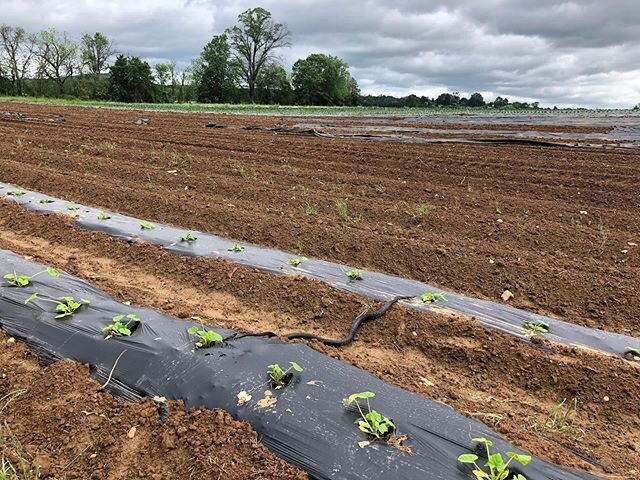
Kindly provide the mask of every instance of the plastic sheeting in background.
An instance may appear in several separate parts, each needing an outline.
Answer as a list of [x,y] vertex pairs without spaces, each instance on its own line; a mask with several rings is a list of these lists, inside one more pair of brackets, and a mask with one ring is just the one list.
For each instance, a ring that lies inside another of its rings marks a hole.
[[[387,384],[366,372],[324,355],[301,343],[284,343],[270,339],[248,337],[228,342],[225,346],[193,351],[193,340],[185,331],[192,323],[168,317],[151,310],[121,304],[83,281],[63,273],[58,279],[41,274],[26,288],[10,287],[6,282],[0,285],[0,328],[55,358],[66,358],[89,364],[103,371],[113,371],[113,383],[145,395],[184,400],[186,407],[221,408],[251,425],[267,448],[288,462],[308,472],[311,479],[334,480],[460,480],[472,478],[457,461],[458,455],[469,451],[472,437],[482,436],[493,440],[495,452],[519,451],[480,422],[460,415],[447,406]],[[350,393],[372,390],[376,395],[372,402],[374,408],[394,421],[398,432],[408,436],[405,443],[414,453],[408,455],[387,444],[377,443],[361,448],[357,443],[367,439],[355,426],[356,415],[341,403]],[[275,392],[276,404],[260,408],[257,402],[268,388],[265,384],[267,364],[277,363],[286,367],[293,360],[305,369],[284,389]],[[519,470],[530,480],[583,480],[596,478],[586,473],[569,471],[534,458],[529,465]],[[44,299],[71,295],[92,302],[68,319],[54,320],[54,304],[36,298],[26,306],[24,302],[34,290]],[[115,337],[105,341],[102,330],[115,315],[136,313],[142,321],[131,337]],[[10,252],[0,250],[0,271],[30,275],[45,269]],[[241,391],[252,391],[252,400],[239,407],[237,395]],[[233,331],[217,330],[226,337]]]

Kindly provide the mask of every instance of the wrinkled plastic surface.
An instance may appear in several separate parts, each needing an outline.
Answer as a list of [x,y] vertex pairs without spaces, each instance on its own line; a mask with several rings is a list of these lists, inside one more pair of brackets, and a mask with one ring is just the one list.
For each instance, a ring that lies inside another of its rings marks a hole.
[[[541,336],[562,344],[595,350],[615,355],[623,355],[627,346],[640,349],[640,339],[624,335],[581,326],[489,301],[471,298],[417,281],[381,273],[364,271],[364,280],[352,281],[345,275],[352,267],[317,259],[304,260],[297,268],[288,263],[295,255],[286,252],[244,243],[242,252],[229,251],[236,241],[196,231],[197,240],[191,243],[180,242],[178,236],[186,230],[154,223],[153,230],[141,230],[138,219],[110,212],[111,218],[107,220],[98,220],[97,216],[100,210],[78,204],[78,210],[71,212],[66,209],[67,202],[35,192],[19,189],[27,193],[21,196],[5,196],[9,192],[19,188],[0,182],[0,194],[23,205],[28,209],[39,212],[74,214],[79,225],[91,230],[101,231],[117,238],[130,241],[138,239],[164,246],[169,251],[180,255],[218,257],[243,265],[272,273],[302,275],[318,280],[333,287],[380,300],[388,300],[396,296],[414,295],[418,297],[425,292],[445,294],[447,301],[428,305],[418,301],[400,303],[422,311],[437,313],[457,313],[475,317],[481,324],[507,332],[526,340],[528,335],[523,327],[525,321],[548,323],[550,333]],[[53,199],[54,203],[38,203],[42,199]]]
[[[10,287],[4,282],[0,288],[0,328],[55,358],[67,358],[92,365],[103,371],[113,371],[113,383],[144,395],[184,400],[186,407],[222,408],[237,418],[249,422],[263,443],[278,456],[308,472],[312,479],[430,480],[471,479],[457,460],[457,455],[468,452],[471,437],[483,436],[495,442],[495,452],[518,451],[480,422],[464,417],[445,405],[389,385],[364,371],[324,355],[301,343],[282,343],[276,340],[246,337],[215,348],[193,351],[193,339],[185,330],[194,323],[171,318],[154,311],[121,304],[80,279],[62,273],[59,279],[40,274],[27,288]],[[399,433],[408,435],[406,443],[414,452],[408,455],[386,444],[376,442],[362,449],[357,443],[367,439],[355,426],[356,414],[341,403],[349,394],[361,391],[374,391],[373,407],[394,421]],[[266,366],[275,362],[286,367],[292,360],[304,368],[286,388],[274,392],[277,404],[260,409],[257,403],[267,389]],[[531,464],[520,471],[530,480],[574,480],[596,478],[583,472],[571,472],[534,458]],[[91,301],[69,319],[55,320],[54,304],[37,299],[25,306],[24,300],[35,290],[43,299],[70,295]],[[116,314],[136,313],[142,321],[131,337],[116,337],[105,341],[102,330]],[[0,250],[1,271],[30,275],[44,268],[9,252]],[[237,393],[251,390],[252,401],[238,407]],[[226,336],[234,332],[219,329]]]

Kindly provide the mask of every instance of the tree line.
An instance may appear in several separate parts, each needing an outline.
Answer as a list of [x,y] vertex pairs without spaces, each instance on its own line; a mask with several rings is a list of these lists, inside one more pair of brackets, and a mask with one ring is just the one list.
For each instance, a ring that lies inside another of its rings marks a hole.
[[0,25],[0,94],[22,96],[50,96],[134,102],[255,103],[289,105],[354,105],[392,107],[454,107],[537,108],[538,104],[511,103],[505,98],[499,97],[487,104],[480,93],[475,93],[468,98],[461,97],[457,92],[442,94],[435,98],[412,96],[402,97],[362,95],[356,80],[352,77],[347,63],[338,57],[317,52],[295,62],[291,72],[287,72],[277,56],[278,50],[290,46],[291,34],[286,25],[276,22],[269,11],[262,8],[253,8],[240,13],[236,24],[210,40],[187,68],[179,69],[175,61],[151,65],[142,58],[118,52],[111,39],[99,32],[84,35],[76,42],[65,33],[51,29],[32,34],[19,27]]

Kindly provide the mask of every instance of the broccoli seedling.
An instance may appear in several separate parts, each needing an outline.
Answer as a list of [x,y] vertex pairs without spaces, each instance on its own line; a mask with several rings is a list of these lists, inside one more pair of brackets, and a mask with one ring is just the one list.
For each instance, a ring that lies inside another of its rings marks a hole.
[[466,464],[472,464],[475,468],[472,472],[476,480],[505,480],[512,477],[512,480],[528,480],[521,473],[509,478],[511,472],[508,468],[509,464],[514,460],[524,466],[530,463],[532,457],[525,455],[517,454],[513,452],[507,452],[506,454],[509,460],[505,463],[500,453],[490,454],[490,448],[493,444],[490,440],[481,437],[472,439],[473,442],[484,444],[486,449],[487,457],[487,463],[483,466],[488,467],[489,472],[487,472],[477,465],[478,456],[474,454],[463,454],[458,457],[458,462]]
[[435,293],[431,293],[427,292],[428,293],[423,293],[420,297],[421,301],[424,303],[434,303],[440,300],[444,301],[448,301],[447,300],[444,294]]
[[26,192],[18,190],[13,190],[6,193],[8,194],[6,195],[19,197],[25,195]]
[[75,211],[79,209],[79,207],[73,203],[70,203],[66,205],[66,209],[71,211]]
[[141,230],[150,230],[154,229],[154,225],[150,222],[144,220],[140,220],[139,223]]
[[96,216],[97,219],[103,221],[103,220],[107,220],[111,218],[111,216],[107,213],[103,211],[100,211]]
[[[129,336],[132,334],[132,330],[129,327],[133,324],[141,321],[138,316],[134,314],[129,314],[125,315],[121,314],[113,317],[113,322],[101,330],[109,333],[105,339],[111,338],[113,336]],[[122,321],[126,318],[128,321],[125,323]]]
[[362,270],[357,269],[353,269],[351,270],[346,272],[347,277],[351,280],[363,280],[363,274]]
[[[378,439],[390,434],[395,430],[395,426],[392,421],[375,410],[372,409],[370,404],[369,399],[375,397],[375,393],[371,392],[361,392],[350,395],[347,400],[347,404],[355,403],[362,419],[358,423],[358,429],[365,433],[373,436]],[[367,410],[365,413],[357,400],[364,399],[367,403]]]
[[287,375],[293,370],[297,372],[302,372],[303,370],[298,363],[294,362],[289,362],[290,366],[286,371],[282,369],[278,363],[274,364],[268,365],[267,374],[270,379],[272,383],[276,388],[284,386],[288,383],[286,380]]
[[24,303],[27,304],[36,298],[56,304],[56,311],[60,313],[53,318],[60,319],[71,316],[84,305],[90,304],[90,301],[82,298],[77,301],[71,296],[60,297],[59,299],[48,299],[39,297],[37,292],[34,292],[30,297],[26,299]]
[[542,321],[536,322],[529,321],[525,321],[523,325],[526,330],[529,337],[533,337],[540,333],[549,333],[549,326],[546,322]]
[[205,329],[200,317],[195,316],[191,318],[200,322],[200,326],[193,326],[187,329],[188,334],[196,336],[197,340],[196,339],[195,345],[196,349],[201,349],[210,347],[213,343],[222,343],[224,340],[222,336],[213,330],[209,330]]
[[238,243],[235,243],[235,244],[227,249],[230,252],[240,252],[244,251],[245,247],[244,247]]
[[30,276],[26,275],[20,275],[16,274],[16,272],[5,274],[3,278],[7,280],[12,286],[21,287],[25,287],[29,285],[32,279],[39,275],[43,273],[47,273],[53,277],[59,277],[59,271],[52,267],[47,267],[47,269],[36,273]]
[[47,204],[54,203],[54,200],[47,198],[41,198],[39,201],[40,204]]
[[190,243],[196,241],[197,237],[194,233],[189,231],[190,232],[185,232],[180,234],[178,238],[180,242],[186,242]]
[[299,266],[302,262],[308,260],[306,257],[293,257],[295,258],[291,258],[288,263],[293,266],[295,267]]

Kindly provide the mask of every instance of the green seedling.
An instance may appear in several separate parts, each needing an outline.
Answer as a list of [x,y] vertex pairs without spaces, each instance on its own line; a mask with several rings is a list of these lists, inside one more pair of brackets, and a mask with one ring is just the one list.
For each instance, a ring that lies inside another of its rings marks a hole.
[[230,252],[243,252],[245,248],[246,247],[244,247],[238,243],[235,243],[235,244],[227,249]]
[[111,218],[111,216],[107,213],[103,211],[102,211],[97,214],[97,219],[103,221],[103,220],[107,220]]
[[542,321],[536,322],[528,321],[524,321],[524,327],[527,331],[528,337],[533,337],[540,333],[549,333],[549,326],[546,322]]
[[47,204],[54,203],[54,200],[47,198],[41,198],[39,201],[40,204]]
[[216,343],[222,343],[224,340],[222,336],[216,332],[212,330],[206,330],[203,325],[200,317],[195,316],[191,318],[194,320],[200,321],[200,326],[193,326],[187,329],[187,334],[193,335],[197,337],[195,344],[196,349],[200,349],[207,348]]
[[[139,317],[134,314],[129,314],[125,315],[121,314],[113,317],[113,323],[107,326],[102,329],[103,332],[108,332],[107,339],[113,336],[130,336],[132,333],[130,326],[140,321]],[[123,321],[126,319],[126,323]]]
[[635,361],[640,362],[640,349],[637,349],[626,345],[625,349],[625,353],[631,355]]
[[274,386],[282,386],[286,385],[286,377],[290,372],[295,371],[299,373],[303,371],[302,367],[298,363],[294,362],[289,362],[290,366],[286,371],[282,369],[279,364],[274,364],[268,365],[267,374],[271,381]]
[[420,203],[415,207],[415,211],[413,217],[416,218],[421,217],[425,215],[430,212],[433,208],[433,205],[425,203]]
[[302,262],[308,260],[306,257],[293,257],[295,258],[291,258],[288,263],[293,266],[295,267],[299,266]]
[[444,301],[448,301],[447,300],[444,294],[425,292],[427,293],[423,293],[420,297],[420,300],[424,303],[434,303],[440,300]]
[[150,222],[144,220],[140,220],[139,223],[141,229],[144,230],[152,230],[154,227],[154,225]]
[[353,269],[351,270],[346,272],[347,277],[351,280],[363,280],[363,274],[362,270],[357,269]]
[[481,468],[476,462],[480,458],[474,454],[463,454],[458,457],[458,462],[466,464],[472,464],[474,467],[473,474],[476,480],[509,480],[528,480],[521,474],[510,477],[511,473],[508,467],[513,460],[524,466],[530,463],[532,457],[511,452],[506,453],[509,460],[505,463],[500,453],[490,454],[490,447],[494,444],[489,439],[482,438],[473,438],[472,441],[486,446],[487,462],[484,466],[488,468],[489,472]]
[[37,298],[41,300],[50,302],[56,304],[56,311],[60,313],[53,318],[57,319],[62,319],[71,316],[84,305],[90,304],[90,301],[82,298],[77,301],[71,296],[60,297],[59,299],[48,299],[39,297],[37,292],[34,292],[30,297],[26,299],[24,303],[27,304],[31,301]]
[[197,236],[192,232],[188,231],[180,234],[179,237],[180,242],[187,242],[189,243],[193,242],[197,240]]
[[59,271],[52,267],[47,267],[47,269],[36,273],[30,276],[28,275],[20,275],[16,274],[16,272],[5,274],[3,278],[9,281],[12,286],[21,287],[25,287],[29,285],[32,279],[39,275],[43,273],[47,273],[53,277],[59,277]]
[[7,195],[19,197],[25,195],[26,192],[18,190],[13,190],[8,192],[7,191]]
[[336,203],[337,214],[340,220],[345,221],[349,220],[348,219],[348,205],[346,201],[347,200],[337,200]]
[[79,207],[73,203],[70,203],[66,205],[66,209],[71,211],[75,211],[79,209]]
[[[358,428],[363,432],[373,436],[379,439],[392,433],[395,428],[395,426],[391,420],[371,408],[369,399],[375,397],[375,393],[371,392],[361,392],[350,395],[347,400],[347,404],[351,404],[355,403],[362,418],[358,423]],[[365,413],[357,400],[364,399],[367,403],[367,410]]]
[[585,433],[582,429],[578,428],[574,425],[575,416],[577,412],[577,397],[567,403],[566,397],[558,405],[554,406],[549,413],[545,422],[539,422],[534,425],[534,428],[539,431],[548,431],[558,433],[578,441]]
[[317,205],[311,203],[307,205],[305,209],[305,212],[307,216],[315,216],[319,213],[319,209]]

